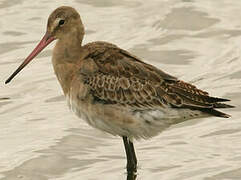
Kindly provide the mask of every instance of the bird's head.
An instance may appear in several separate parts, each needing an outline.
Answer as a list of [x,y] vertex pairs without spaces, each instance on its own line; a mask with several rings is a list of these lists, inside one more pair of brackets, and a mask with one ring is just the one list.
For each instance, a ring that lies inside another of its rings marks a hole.
[[74,36],[80,41],[81,44],[84,34],[84,28],[81,21],[80,16],[76,10],[74,8],[66,6],[61,6],[53,11],[49,17],[48,19],[47,28],[46,32],[42,39],[39,43],[26,59],[24,61],[5,82],[5,83],[9,83],[24,67],[48,45],[53,41],[57,39],[58,40],[71,38],[69,37]]

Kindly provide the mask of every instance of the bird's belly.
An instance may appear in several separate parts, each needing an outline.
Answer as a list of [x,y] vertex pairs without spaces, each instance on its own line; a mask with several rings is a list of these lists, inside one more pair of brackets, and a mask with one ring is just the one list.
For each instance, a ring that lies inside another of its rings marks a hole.
[[91,126],[98,129],[111,134],[114,135],[118,135],[122,136],[126,134],[123,129],[121,125],[116,125],[119,124],[115,122],[110,120],[111,119],[115,119],[115,117],[111,117],[111,112],[108,114],[104,108],[103,109],[101,112],[101,108],[103,107],[96,107],[90,103],[86,103],[78,101],[75,99],[70,98],[72,97],[67,96],[67,102],[70,109],[80,118],[86,122]]
[[79,117],[85,121],[91,126],[103,131],[104,131],[113,135],[124,136],[137,139],[147,139],[154,136],[158,134],[172,125],[191,119],[206,116],[202,113],[200,111],[196,111],[187,109],[175,109],[168,107],[162,109],[139,111],[134,111],[127,108],[122,108],[113,106],[103,105],[98,105],[79,103],[68,98],[67,98],[70,109]]

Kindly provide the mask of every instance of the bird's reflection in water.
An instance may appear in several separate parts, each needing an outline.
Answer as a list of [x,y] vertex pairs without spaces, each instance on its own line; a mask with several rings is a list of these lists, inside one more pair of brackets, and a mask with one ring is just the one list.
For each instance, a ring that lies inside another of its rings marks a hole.
[[127,175],[127,180],[136,180],[137,176],[137,173],[135,172],[128,172]]

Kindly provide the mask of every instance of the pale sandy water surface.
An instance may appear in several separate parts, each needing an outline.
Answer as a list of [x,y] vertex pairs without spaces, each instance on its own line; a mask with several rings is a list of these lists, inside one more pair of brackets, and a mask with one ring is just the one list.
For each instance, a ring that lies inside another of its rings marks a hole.
[[232,115],[231,119],[211,118],[193,120],[173,126],[153,139],[135,143],[139,161],[138,180],[241,180],[241,115],[240,111],[241,97],[240,91],[241,87],[241,0],[219,0],[215,1],[205,0],[200,1],[194,0],[125,0],[121,1],[111,0],[69,0],[64,3],[58,1],[36,0],[0,0],[0,113],[0,180],[78,180],[82,179],[97,180],[101,179],[110,180],[121,180],[126,179],[125,168],[126,163],[124,149],[120,138],[110,136],[92,128],[76,117],[69,111],[53,71],[50,59],[52,45],[43,52],[8,85],[4,85],[4,81],[30,52],[44,33],[48,16],[55,8],[63,4],[75,7],[80,12],[87,31],[84,42],[103,40],[112,42],[170,73],[186,81],[191,82],[207,91],[212,95],[230,98],[237,108],[224,111]]

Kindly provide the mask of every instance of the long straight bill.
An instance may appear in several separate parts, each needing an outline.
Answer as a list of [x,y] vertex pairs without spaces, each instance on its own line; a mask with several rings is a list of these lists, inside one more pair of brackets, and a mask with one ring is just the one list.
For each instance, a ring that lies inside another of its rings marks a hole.
[[26,65],[36,56],[49,44],[54,40],[55,40],[55,38],[50,36],[46,33],[42,39],[39,43],[31,53],[24,61],[13,73],[5,82],[5,84],[9,83]]

